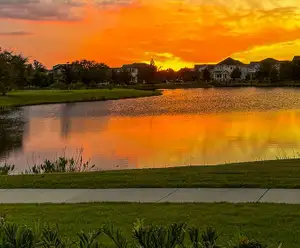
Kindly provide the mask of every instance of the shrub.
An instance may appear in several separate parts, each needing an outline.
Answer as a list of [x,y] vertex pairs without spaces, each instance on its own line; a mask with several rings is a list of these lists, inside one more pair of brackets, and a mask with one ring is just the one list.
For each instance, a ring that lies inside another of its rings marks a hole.
[[32,166],[29,170],[25,171],[25,174],[34,174],[53,173],[57,173],[72,172],[70,173],[79,172],[83,172],[90,171],[96,166],[90,164],[90,161],[84,161],[83,158],[82,154],[83,150],[81,149],[78,154],[77,156],[69,158],[65,156],[59,157],[59,158],[52,161],[50,160],[45,160],[43,164],[37,165]]
[[51,90],[52,89],[55,89],[64,90],[68,89],[68,85],[62,82],[56,82],[50,85]]
[[[125,248],[131,247],[146,248],[220,248],[221,246],[217,244],[218,234],[213,228],[209,228],[202,232],[197,228],[187,228],[186,223],[179,224],[175,224],[168,226],[149,226],[145,227],[141,222],[136,223],[132,231],[132,236],[134,240],[132,244],[124,237],[121,230],[115,228],[112,224],[101,226],[99,229],[87,234],[82,231],[77,234],[78,239],[71,242],[67,239],[61,236],[58,226],[54,227],[43,227],[33,230],[25,226],[8,223],[5,218],[0,218],[0,247],[7,248],[35,248],[39,247],[46,248],[93,248],[106,247],[100,241],[100,237],[104,236],[108,237],[112,244],[108,247]],[[246,238],[235,244],[230,244],[224,248],[261,248],[266,246],[258,242],[252,241]],[[187,232],[189,237],[186,237]],[[278,248],[282,247],[279,244]]]
[[95,87],[96,89],[98,85],[97,84],[95,81],[91,81],[89,84],[89,88],[94,89]]
[[84,89],[85,87],[85,85],[81,82],[76,82],[78,83],[70,84],[69,89],[74,90]]
[[15,165],[11,164],[9,164],[5,163],[4,165],[0,165],[0,175],[8,175],[12,172],[14,171],[15,167]]

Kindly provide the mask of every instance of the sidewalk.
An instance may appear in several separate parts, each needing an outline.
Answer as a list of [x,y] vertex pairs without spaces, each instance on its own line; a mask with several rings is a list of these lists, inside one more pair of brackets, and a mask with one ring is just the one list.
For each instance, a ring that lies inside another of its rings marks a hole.
[[300,189],[249,189],[238,188],[234,189],[216,188],[202,188],[198,189],[186,188],[177,188],[169,189],[165,188],[157,189],[152,189],[147,188],[143,189],[0,189],[0,204],[27,203],[76,203],[99,202],[130,202],[153,203],[162,203],[166,202],[177,203],[211,203],[218,202],[241,203],[251,202],[272,203],[300,204]]

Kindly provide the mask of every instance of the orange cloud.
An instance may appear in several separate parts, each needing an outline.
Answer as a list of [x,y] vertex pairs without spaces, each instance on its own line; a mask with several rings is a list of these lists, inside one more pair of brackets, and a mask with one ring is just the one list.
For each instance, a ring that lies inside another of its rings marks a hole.
[[[124,63],[143,61],[149,61],[153,57],[162,67],[172,67],[177,69],[184,66],[191,66],[195,63],[216,62],[228,56],[235,56],[246,61],[258,58],[277,56],[279,44],[295,41],[300,37],[300,15],[299,0],[284,0],[280,1],[268,0],[263,1],[259,0],[214,0],[208,1],[198,0],[83,0],[78,2],[76,8],[82,20],[76,22],[30,21],[19,21],[16,31],[25,30],[18,27],[26,25],[26,31],[34,33],[34,36],[26,37],[27,43],[21,42],[17,37],[4,37],[2,42],[36,58],[45,61],[47,65],[83,58],[92,59],[105,62],[112,66],[119,66]],[[284,59],[290,59],[292,54],[297,52],[297,42],[292,42],[288,52],[279,56]],[[259,56],[255,51],[269,46],[275,49],[265,49],[266,53]],[[8,32],[8,30],[1,30],[0,24],[0,32]],[[31,47],[39,48],[37,51]]]
[[[120,9],[106,10],[99,10],[99,16],[106,15],[115,20],[115,25],[84,38],[78,54],[97,59],[105,59],[108,63],[116,65],[133,61],[149,61],[151,57],[161,54],[169,54],[176,58],[178,63],[183,62],[189,63],[198,62],[214,62],[234,53],[246,51],[258,46],[264,46],[297,39],[300,35],[300,26],[298,10],[295,6],[287,6],[262,9],[254,9],[248,4],[246,9],[234,4],[217,4],[218,1],[213,1],[207,4],[203,1],[187,4],[182,1],[164,1],[160,3],[156,2],[151,4],[144,1],[135,1],[134,3]],[[249,0],[240,2],[253,2]]]

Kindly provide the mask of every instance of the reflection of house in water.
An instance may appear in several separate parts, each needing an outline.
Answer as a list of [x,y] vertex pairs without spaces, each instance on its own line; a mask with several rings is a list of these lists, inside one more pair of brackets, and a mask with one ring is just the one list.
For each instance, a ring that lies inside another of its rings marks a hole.
[[110,110],[112,103],[111,101],[106,101],[104,102],[99,102],[95,103],[95,102],[78,103],[62,104],[60,111],[61,131],[61,137],[67,138],[71,132],[80,132],[90,130],[101,130],[107,123],[111,110]]

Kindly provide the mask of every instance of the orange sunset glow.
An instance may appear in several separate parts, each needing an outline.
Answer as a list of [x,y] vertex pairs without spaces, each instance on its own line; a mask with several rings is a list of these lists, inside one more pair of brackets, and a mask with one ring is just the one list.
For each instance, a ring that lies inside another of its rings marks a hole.
[[134,62],[148,62],[152,57],[161,68],[173,68],[192,67],[196,63],[212,63],[217,62],[229,56],[245,62],[271,57],[283,60],[290,60],[300,49],[300,0],[209,0],[63,0],[16,0],[6,1],[0,0],[0,46],[20,52],[32,59],[37,59],[51,67],[56,64],[83,58],[104,62],[110,66],[115,67]]

